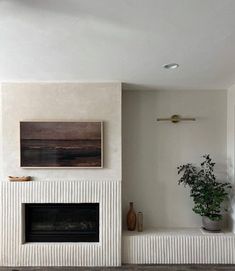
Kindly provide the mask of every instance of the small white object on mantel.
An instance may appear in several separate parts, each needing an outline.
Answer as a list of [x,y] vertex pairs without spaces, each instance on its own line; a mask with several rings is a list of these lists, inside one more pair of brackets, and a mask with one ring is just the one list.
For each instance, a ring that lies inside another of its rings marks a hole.
[[122,250],[122,261],[126,264],[235,264],[235,234],[229,232],[211,233],[199,228],[179,228],[174,229],[149,229],[142,232],[133,232],[123,231]]

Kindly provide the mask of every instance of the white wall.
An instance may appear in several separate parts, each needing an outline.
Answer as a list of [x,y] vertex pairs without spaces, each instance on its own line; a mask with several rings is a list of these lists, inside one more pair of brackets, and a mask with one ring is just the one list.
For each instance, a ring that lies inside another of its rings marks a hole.
[[[235,141],[234,143],[235,137],[235,85],[232,86],[232,87],[228,89],[227,104],[227,145],[228,165],[228,175],[230,182],[234,184],[235,170]],[[231,211],[230,209],[231,215],[232,220],[231,218],[230,224],[233,231],[235,234],[235,199],[233,195],[231,197]]]
[[[121,83],[95,83],[91,84],[67,83],[4,83],[1,87],[1,113],[1,126],[2,134],[0,140],[2,145],[2,149],[1,180],[5,180],[8,175],[18,176],[25,175],[30,175],[34,177],[38,180],[61,179],[69,179],[74,180],[79,179],[106,180],[110,179],[121,180]],[[104,169],[24,169],[20,168],[19,121],[23,120],[66,120],[85,121],[93,120],[104,121]]]
[[[123,201],[124,217],[123,221],[125,222],[125,216],[129,201],[134,201],[136,211],[143,211],[145,227],[193,227],[201,225],[201,218],[192,212],[192,201],[189,195],[189,191],[182,186],[178,186],[177,181],[179,178],[177,174],[177,166],[183,163],[192,162],[198,162],[203,154],[210,153],[217,163],[216,171],[219,178],[226,178],[226,91],[124,91],[123,96]],[[174,124],[167,122],[156,122],[156,117],[167,117],[175,114],[179,114],[186,117],[195,117],[197,122],[185,122]]]

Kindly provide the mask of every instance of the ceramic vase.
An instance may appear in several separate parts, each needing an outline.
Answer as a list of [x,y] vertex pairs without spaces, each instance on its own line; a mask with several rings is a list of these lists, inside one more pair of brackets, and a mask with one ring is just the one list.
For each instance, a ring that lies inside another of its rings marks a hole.
[[133,206],[133,202],[131,202],[129,203],[130,207],[129,205],[129,210],[127,214],[127,229],[130,231],[134,231],[136,228],[136,214]]
[[143,213],[142,212],[138,212],[137,217],[137,228],[138,232],[143,232]]

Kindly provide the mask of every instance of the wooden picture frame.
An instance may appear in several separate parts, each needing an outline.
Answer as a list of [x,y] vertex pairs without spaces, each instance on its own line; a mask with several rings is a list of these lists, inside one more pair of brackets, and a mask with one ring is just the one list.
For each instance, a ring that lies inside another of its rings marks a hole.
[[20,166],[23,168],[103,168],[103,121],[39,121],[20,121]]

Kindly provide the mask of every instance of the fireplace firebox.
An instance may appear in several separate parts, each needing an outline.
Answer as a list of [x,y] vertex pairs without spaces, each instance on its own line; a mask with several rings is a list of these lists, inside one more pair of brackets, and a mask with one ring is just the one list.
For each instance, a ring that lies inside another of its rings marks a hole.
[[25,204],[25,241],[28,242],[99,242],[99,203],[90,203],[68,204],[47,204],[43,203],[41,204]]

